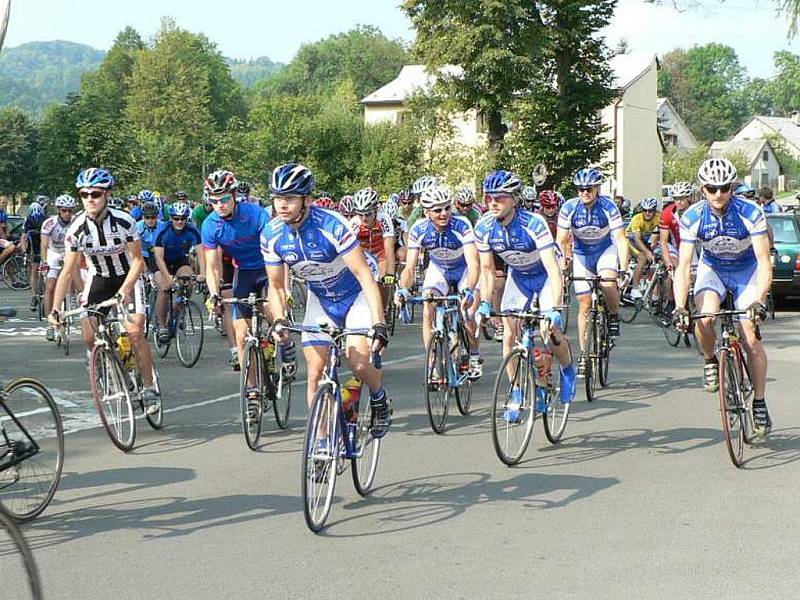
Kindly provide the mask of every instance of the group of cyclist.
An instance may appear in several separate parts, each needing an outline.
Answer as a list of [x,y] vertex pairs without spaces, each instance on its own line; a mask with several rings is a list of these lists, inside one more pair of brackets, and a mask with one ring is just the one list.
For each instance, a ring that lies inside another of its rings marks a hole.
[[[144,335],[144,294],[141,275],[149,272],[158,291],[158,321],[165,324],[169,292],[178,276],[192,274],[207,286],[209,312],[229,319],[228,335],[234,368],[241,360],[251,315],[249,305],[222,303],[224,297],[245,298],[252,293],[269,299],[264,310],[271,324],[290,323],[291,273],[305,280],[308,288],[304,324],[368,329],[371,335],[347,340],[347,355],[355,376],[369,388],[375,437],[384,436],[391,422],[391,402],[383,386],[383,375],[370,358],[389,344],[385,316],[392,303],[401,309],[412,295],[460,294],[462,314],[471,333],[469,376],[477,380],[483,373],[476,323],[499,314],[535,308],[548,318],[547,338],[559,366],[561,402],[570,403],[585,366],[584,333],[591,295],[587,278],[600,277],[612,340],[620,336],[618,313],[621,297],[618,282],[633,255],[638,262],[629,298],[636,298],[639,280],[654,261],[661,260],[674,275],[674,326],[686,330],[689,326],[688,291],[693,284],[696,310],[705,313],[716,311],[729,292],[737,308],[749,311],[741,324],[752,370],[755,429],[766,434],[772,425],[765,399],[766,356],[753,324],[764,317],[771,276],[766,218],[770,203],[747,199],[752,190],[737,188],[736,169],[722,158],[705,160],[697,174],[703,199],[694,203],[697,190],[688,181],[673,184],[669,205],[659,212],[657,198],[644,198],[626,225],[621,204],[600,192],[605,177],[595,168],[580,169],[571,180],[578,194],[568,201],[555,190],[538,191],[508,170],[493,171],[484,179],[480,203],[470,188],[451,189],[435,176],[420,177],[410,188],[382,202],[378,191],[366,187],[335,202],[324,192],[314,195],[315,179],[309,168],[293,162],[276,168],[271,177],[268,207],[229,171],[215,171],[204,180],[204,200],[193,209],[183,192],[167,207],[148,189],[129,199],[127,211],[111,205],[114,177],[105,169],[91,168],[81,172],[75,184],[84,210],[76,216],[76,200],[66,194],[55,199],[57,213],[40,224],[46,292],[44,301],[51,327],[58,327],[61,302],[71,289],[82,288],[82,301],[91,305],[118,295],[132,303],[134,316],[127,328],[144,377],[145,395],[154,393],[150,376],[152,357]],[[302,349],[308,368],[308,403],[326,364],[329,347],[323,334],[302,334]],[[705,360],[704,387],[713,392],[719,386],[713,323],[705,318],[694,327]],[[577,354],[561,329],[566,273],[570,273],[579,307]],[[527,409],[521,391],[512,392],[503,418],[518,422]],[[504,354],[511,349],[518,335],[515,319],[503,318],[501,333]],[[282,363],[293,369],[296,352],[287,333],[279,335]],[[433,304],[423,309],[422,338],[427,346],[433,326]],[[93,331],[83,322],[84,341],[90,345]],[[33,205],[28,220],[42,218]],[[170,335],[164,327],[156,332],[160,340]]]

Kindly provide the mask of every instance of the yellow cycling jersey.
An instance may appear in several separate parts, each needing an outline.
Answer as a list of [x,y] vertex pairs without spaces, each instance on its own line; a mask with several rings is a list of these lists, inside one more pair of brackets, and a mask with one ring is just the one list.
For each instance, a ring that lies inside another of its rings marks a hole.
[[638,233],[643,236],[648,236],[657,232],[659,227],[660,213],[656,212],[650,220],[644,218],[644,213],[637,213],[631,220],[626,231],[629,234]]

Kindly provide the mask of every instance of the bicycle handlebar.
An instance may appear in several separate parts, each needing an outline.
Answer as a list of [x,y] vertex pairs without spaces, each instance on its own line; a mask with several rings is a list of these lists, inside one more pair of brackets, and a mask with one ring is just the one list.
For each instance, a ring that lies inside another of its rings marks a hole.
[[[334,342],[338,341],[340,338],[352,335],[366,337],[370,337],[370,329],[360,328],[349,329],[330,325],[325,323],[318,325],[311,326],[301,325],[286,325],[282,323],[277,323],[272,325],[270,332],[280,335],[284,332],[305,333],[322,333],[330,336]],[[381,369],[382,360],[379,352],[372,351],[370,361],[377,369]]]
[[116,306],[121,312],[123,317],[126,321],[130,321],[130,312],[120,296],[116,295],[109,299],[93,305],[89,305],[63,312],[58,313],[59,321],[68,317],[80,315],[86,313],[99,313],[101,309]]
[[256,298],[249,298],[220,298],[222,304],[245,304],[251,306],[256,306],[262,304],[268,303],[268,298],[264,298],[260,297]]
[[413,304],[422,304],[428,302],[446,302],[459,301],[463,298],[461,294],[452,294],[450,295],[418,296],[406,298],[406,302]]
[[[690,320],[693,321],[703,319],[716,318],[726,316],[740,316],[747,315],[749,311],[738,309],[734,310],[728,309],[722,309],[718,311],[706,313],[695,313],[690,315]],[[756,339],[761,340],[762,338],[760,327],[757,319],[753,321],[755,331]]]

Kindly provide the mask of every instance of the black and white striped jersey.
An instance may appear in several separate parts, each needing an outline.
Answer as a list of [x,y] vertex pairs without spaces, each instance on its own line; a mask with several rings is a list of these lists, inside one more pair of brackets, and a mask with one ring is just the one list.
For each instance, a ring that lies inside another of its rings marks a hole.
[[135,219],[125,211],[107,207],[106,215],[101,223],[95,223],[85,212],[78,214],[67,230],[65,238],[65,245],[68,250],[82,253],[86,256],[90,274],[101,277],[125,276],[130,269],[131,256],[127,249],[127,244],[140,239],[135,226]]

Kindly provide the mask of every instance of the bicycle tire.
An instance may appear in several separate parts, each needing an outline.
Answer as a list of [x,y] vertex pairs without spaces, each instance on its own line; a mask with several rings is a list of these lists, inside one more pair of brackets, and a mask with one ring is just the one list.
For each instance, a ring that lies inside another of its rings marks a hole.
[[431,427],[435,433],[440,434],[444,433],[447,417],[450,392],[449,391],[447,354],[444,349],[444,339],[440,334],[434,333],[430,339],[427,350],[424,377],[424,381],[426,396],[426,406]]
[[358,494],[363,497],[367,495],[372,488],[377,470],[380,450],[381,438],[375,438],[371,432],[372,412],[369,394],[364,392],[368,389],[362,384],[359,400],[357,428],[355,435],[356,455],[351,460],[351,472],[354,486]]
[[[470,410],[473,391],[473,381],[468,375],[463,381],[460,387],[456,389],[455,398],[457,407],[461,415],[467,416]],[[470,355],[470,346],[469,335],[463,322],[460,322],[457,329],[458,346],[456,350],[456,360],[462,352],[458,349],[463,347],[465,354]],[[460,373],[458,375],[460,379],[464,375]]]
[[628,324],[633,323],[644,305],[641,299],[635,300],[620,294],[620,299],[618,316],[621,322]]
[[157,402],[158,410],[155,414],[151,415],[147,412],[146,407],[142,405],[143,412],[148,423],[153,429],[158,430],[163,427],[164,404],[165,406],[164,397],[165,395],[161,383],[160,376],[154,364],[152,370],[152,374],[153,386],[157,395]]
[[286,429],[288,425],[293,391],[292,384],[294,377],[285,377],[283,366],[280,360],[280,350],[276,348],[275,363],[275,372],[269,374],[271,381],[273,397],[272,407],[278,428],[282,430]]
[[[21,571],[24,571],[25,582],[17,582],[14,573],[17,569],[13,568],[9,569],[10,564],[6,563],[3,573],[2,589],[5,597],[19,599],[29,597],[35,600],[42,600],[42,588],[38,570],[31,549],[17,525],[13,516],[4,512],[0,507],[0,532],[6,531],[11,543],[21,558]],[[8,552],[8,546],[4,536],[0,536],[0,546]]]
[[743,460],[744,436],[744,429],[742,419],[744,412],[744,404],[741,395],[740,383],[737,379],[734,357],[728,349],[724,348],[718,352],[719,370],[719,396],[723,433],[728,453],[732,462],[737,468],[741,467]]
[[16,254],[8,258],[2,266],[2,278],[7,287],[16,290],[23,290],[31,288],[27,275],[25,262],[23,258]]
[[[532,437],[535,414],[533,401],[535,397],[535,383],[532,366],[525,352],[521,349],[514,349],[503,360],[496,376],[493,392],[492,413],[492,439],[496,454],[501,461],[509,467],[518,463],[526,451]],[[506,407],[515,382],[520,382],[523,396],[522,410],[525,417],[516,423],[505,419]],[[507,373],[508,364],[516,361],[513,371],[513,377],[509,379]],[[503,393],[505,380],[508,386],[507,393]],[[516,443],[509,441],[516,438]]]
[[[310,530],[316,533],[323,528],[329,516],[338,473],[336,466],[339,444],[338,435],[339,403],[335,397],[332,384],[324,384],[317,389],[309,413],[304,440],[301,465],[301,475],[304,516],[306,523]],[[323,452],[317,448],[321,430],[327,435],[328,451]]]
[[136,429],[134,412],[130,389],[127,384],[128,376],[123,372],[124,368],[117,357],[102,345],[96,345],[91,353],[89,375],[93,399],[102,423],[110,439],[115,446],[124,452],[130,451],[133,447],[136,435]]
[[[165,358],[169,351],[171,344],[171,340],[168,341],[162,344],[159,339],[159,331],[161,327],[157,317],[153,320],[153,345],[159,358]],[[171,316],[171,309],[168,313],[168,320]]]
[[[247,446],[252,450],[257,450],[261,432],[264,402],[263,393],[264,389],[263,372],[263,367],[260,361],[261,353],[257,343],[251,340],[247,342],[243,355],[243,362],[240,373],[240,403],[243,432]],[[254,378],[255,383],[254,387],[259,391],[259,401],[256,406],[255,418],[250,418],[249,401],[246,394],[249,379],[248,373],[251,369],[255,369]]]
[[36,453],[13,466],[0,468],[0,503],[17,522],[27,522],[40,515],[51,502],[59,484],[64,461],[64,437],[62,420],[57,405],[46,387],[39,381],[29,378],[18,378],[8,383],[4,389],[6,396],[5,405],[9,415],[4,421],[3,429],[4,433],[0,447],[6,446],[7,450],[0,453],[6,458],[23,444],[30,444],[30,438],[35,435]]
[[185,368],[192,368],[198,361],[203,347],[204,335],[203,319],[200,307],[193,301],[189,300],[184,305],[178,317],[176,336],[176,348],[179,361]]
[[42,273],[37,273],[36,294],[38,298],[37,305],[37,315],[39,322],[44,321],[45,317],[44,296],[44,291],[42,277]]
[[584,381],[585,393],[587,401],[591,402],[595,399],[596,383],[596,373],[597,369],[595,364],[597,353],[595,329],[596,331],[595,312],[591,310],[587,317],[585,333],[584,354]]
[[564,303],[562,313],[562,331],[565,335],[568,331],[570,319],[571,297],[571,292],[568,286],[571,285],[566,281],[564,285],[563,298]]
[[[566,428],[570,412],[571,402],[567,403],[562,403],[560,397],[560,380],[558,385],[549,385],[547,389],[547,409],[543,414],[543,427],[545,435],[551,444],[557,444],[562,438]],[[558,362],[554,360],[549,377],[552,381],[553,375],[552,367],[559,369]],[[559,372],[559,381],[560,379],[560,370]]]
[[608,318],[606,311],[598,314],[597,342],[598,344],[597,348],[598,352],[597,357],[597,372],[600,385],[604,388],[608,386],[608,381],[610,362],[610,355],[612,347],[612,342],[609,331]]

